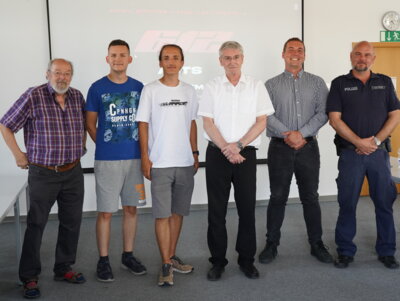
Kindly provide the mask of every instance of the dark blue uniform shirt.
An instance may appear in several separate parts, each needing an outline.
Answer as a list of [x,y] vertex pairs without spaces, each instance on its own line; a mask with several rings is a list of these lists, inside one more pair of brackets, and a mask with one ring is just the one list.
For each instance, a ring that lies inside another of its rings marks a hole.
[[[376,74],[371,72],[371,76],[365,85],[358,79],[355,78],[351,72],[333,79],[327,101],[327,105],[326,109],[327,113],[332,112],[342,112],[341,118],[353,132],[361,138],[365,138],[375,136],[383,126],[388,117],[388,113],[395,110],[400,109],[400,104],[396,94],[390,77],[382,74]],[[345,145],[350,143],[336,134],[336,139]]]

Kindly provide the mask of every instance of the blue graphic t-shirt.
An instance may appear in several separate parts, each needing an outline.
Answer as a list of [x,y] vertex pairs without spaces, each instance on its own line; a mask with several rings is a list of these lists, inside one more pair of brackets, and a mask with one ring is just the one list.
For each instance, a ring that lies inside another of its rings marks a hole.
[[97,160],[121,160],[136,159],[140,158],[140,151],[138,137],[138,125],[136,121],[136,114],[143,85],[141,82],[129,77],[125,83],[121,84],[117,84],[111,81],[106,76],[92,84],[88,92],[86,110],[98,113],[98,124],[97,128],[95,158]]

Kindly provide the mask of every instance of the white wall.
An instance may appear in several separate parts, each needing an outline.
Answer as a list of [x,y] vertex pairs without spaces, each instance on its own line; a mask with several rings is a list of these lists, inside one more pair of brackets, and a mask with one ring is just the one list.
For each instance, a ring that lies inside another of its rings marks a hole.
[[381,24],[381,20],[384,13],[392,10],[400,12],[400,1],[396,0],[383,0],[379,1],[369,0],[354,0],[350,1],[340,0],[331,1],[305,0],[305,35],[304,37],[307,49],[306,69],[321,76],[329,82],[339,75],[347,73],[351,67],[349,58],[351,49],[351,43],[366,40],[372,42],[380,42],[380,31],[385,30]]
[[[306,65],[306,71],[322,76],[328,84],[334,77],[348,72],[350,68],[349,57],[352,42],[363,40],[378,42],[382,28],[381,21],[383,13],[389,10],[400,11],[400,2],[396,0],[385,0],[377,2],[371,0],[335,1],[305,0],[305,40],[307,52]],[[27,87],[38,84],[44,80],[44,73],[48,55],[46,39],[45,9],[43,1],[18,0],[20,4],[18,9],[11,11],[3,1],[0,2],[0,31],[3,42],[0,51],[2,70],[0,77],[1,88],[0,115],[3,115],[6,110]],[[333,143],[334,131],[326,124],[319,133],[319,141],[321,157],[320,195],[333,195],[337,193],[335,179],[337,175],[337,159]],[[0,144],[0,173],[17,174],[22,172],[15,167],[13,157],[1,139]],[[267,170],[265,165],[258,166],[257,200],[269,199],[269,184]],[[193,199],[193,204],[206,204],[206,194],[204,168],[196,176],[196,184]],[[92,175],[86,175],[86,193],[84,210],[89,211],[95,210],[94,180]],[[11,56],[15,47],[26,47],[26,56],[16,58]],[[41,22],[36,30],[24,24],[31,24],[30,19],[40,18]],[[298,196],[296,185],[292,183],[290,197]],[[281,60],[281,54],[277,53],[270,59],[274,61]],[[150,197],[148,182],[146,182],[147,194],[149,201]],[[267,146],[265,141],[261,150],[266,153]],[[258,59],[246,57],[247,61]],[[203,139],[200,130],[199,139]],[[8,67],[3,67],[6,62]]]
[[[6,111],[15,100],[28,88],[36,85],[40,82],[45,82],[45,73],[47,64],[49,57],[47,38],[46,6],[44,0],[40,0],[32,1],[28,0],[8,1],[2,0],[0,3],[0,37],[1,41],[0,54],[0,64],[1,68],[0,77],[0,116],[3,116]],[[16,167],[14,159],[5,144],[3,139],[0,139],[0,174],[20,174],[23,172]],[[23,145],[22,130],[17,136],[18,141]]]

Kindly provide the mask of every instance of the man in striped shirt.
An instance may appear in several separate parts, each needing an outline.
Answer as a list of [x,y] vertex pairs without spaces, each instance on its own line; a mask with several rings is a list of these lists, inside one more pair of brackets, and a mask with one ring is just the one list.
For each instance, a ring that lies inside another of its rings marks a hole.
[[[73,67],[70,61],[62,59],[55,59],[49,62],[47,73],[48,83],[28,89],[11,107],[0,120],[0,129],[6,143],[15,157],[17,166],[23,169],[29,169],[28,179],[30,204],[27,220],[27,224],[19,267],[19,276],[24,285],[24,298],[36,298],[40,296],[40,291],[38,285],[38,277],[41,271],[40,254],[40,249],[43,232],[51,209],[56,200],[58,205],[59,231],[56,248],[56,255],[54,269],[54,280],[64,280],[71,283],[82,283],[86,281],[82,274],[72,271],[71,267],[75,262],[78,241],[81,221],[84,192],[83,174],[79,161],[84,152],[85,131],[84,126],[84,99],[81,92],[69,86],[73,75]],[[21,150],[15,138],[15,133],[24,127],[24,137],[26,153]]]
[[330,263],[334,261],[322,241],[321,212],[318,199],[318,192],[320,161],[319,149],[316,137],[318,131],[327,121],[325,110],[328,90],[324,81],[319,77],[304,71],[303,66],[305,58],[305,45],[299,38],[291,38],[285,43],[282,55],[285,63],[285,72],[267,81],[266,86],[276,112],[268,118],[267,134],[271,139],[268,151],[268,166],[271,194],[267,212],[267,241],[265,249],[259,254],[259,262],[264,263],[270,263],[276,256],[281,234],[280,230],[284,219],[285,208],[288,198],[292,176],[295,175],[303,208],[309,242],[311,246],[311,254],[323,263]]

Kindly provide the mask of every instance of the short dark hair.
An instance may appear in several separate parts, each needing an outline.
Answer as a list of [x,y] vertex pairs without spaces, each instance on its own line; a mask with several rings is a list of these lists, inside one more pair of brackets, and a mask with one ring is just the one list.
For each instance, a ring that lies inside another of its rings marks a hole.
[[126,41],[119,39],[115,39],[117,40],[114,40],[109,43],[108,49],[109,51],[110,47],[115,46],[125,46],[127,47],[129,52],[130,52],[130,48],[128,43]]
[[295,42],[300,42],[302,43],[304,48],[304,53],[305,51],[305,47],[304,43],[300,38],[295,37],[288,39],[285,43],[283,48],[283,52],[287,51],[286,50],[287,44],[290,42],[297,41]]
[[160,50],[159,55],[159,61],[163,60],[162,59],[162,54],[163,50],[167,47],[174,47],[178,49],[181,55],[182,61],[184,61],[184,56],[182,48],[178,45],[174,44],[165,44],[165,46],[164,44]]

